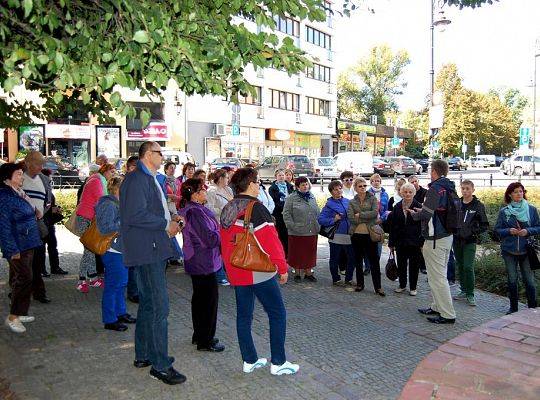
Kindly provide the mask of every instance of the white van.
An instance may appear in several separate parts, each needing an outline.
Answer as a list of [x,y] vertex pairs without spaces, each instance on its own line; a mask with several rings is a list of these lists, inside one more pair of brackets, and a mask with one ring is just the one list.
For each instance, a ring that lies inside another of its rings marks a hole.
[[477,158],[486,161],[487,166],[496,166],[496,156],[494,155],[478,155]]
[[334,158],[336,165],[338,173],[340,174],[344,171],[351,171],[355,174],[363,176],[369,176],[374,173],[373,160],[373,155],[369,152],[342,152],[337,154]]
[[163,163],[159,171],[160,173],[164,173],[164,164],[170,161],[174,162],[177,166],[175,172],[175,177],[181,176],[182,172],[182,166],[188,162],[195,164],[194,157],[189,153],[182,151],[167,149],[162,148],[163,159]]

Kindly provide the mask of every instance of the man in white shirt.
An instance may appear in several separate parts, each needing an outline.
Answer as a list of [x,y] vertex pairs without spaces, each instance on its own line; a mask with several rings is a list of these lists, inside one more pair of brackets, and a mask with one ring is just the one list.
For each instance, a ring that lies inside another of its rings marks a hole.
[[343,197],[349,199],[349,200],[353,199],[356,194],[353,187],[354,175],[355,174],[351,171],[345,171],[341,173],[340,178],[343,184]]

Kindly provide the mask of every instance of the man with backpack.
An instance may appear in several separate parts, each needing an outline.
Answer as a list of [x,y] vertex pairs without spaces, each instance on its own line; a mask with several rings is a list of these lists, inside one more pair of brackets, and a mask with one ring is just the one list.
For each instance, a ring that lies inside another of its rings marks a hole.
[[414,220],[420,220],[422,224],[422,235],[425,241],[422,251],[426,264],[429,285],[432,293],[433,301],[430,307],[417,310],[422,314],[428,315],[427,321],[438,324],[454,323],[456,317],[447,276],[447,265],[453,240],[453,233],[457,228],[461,210],[459,198],[455,190],[455,185],[446,177],[449,168],[447,162],[443,160],[434,160],[431,165],[431,181],[425,200],[421,209],[407,210]]

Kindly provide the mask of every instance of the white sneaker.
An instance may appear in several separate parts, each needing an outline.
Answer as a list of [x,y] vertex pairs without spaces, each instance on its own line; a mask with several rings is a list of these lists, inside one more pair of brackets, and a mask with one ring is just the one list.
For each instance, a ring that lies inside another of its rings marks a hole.
[[417,294],[417,290],[412,290],[409,292],[410,296],[416,296]]
[[34,316],[18,316],[18,319],[23,323],[28,323],[36,321]]
[[5,324],[10,328],[12,332],[19,333],[23,333],[27,330],[26,329],[19,319],[19,317],[12,321],[8,319],[10,318],[9,317],[5,319]]
[[263,367],[267,364],[267,359],[265,358],[259,358],[256,362],[252,364],[245,362],[243,364],[243,372],[246,373],[250,373],[254,371],[256,369]]
[[293,364],[287,361],[284,364],[280,365],[275,365],[271,364],[271,374],[279,376],[280,375],[284,375],[295,374],[299,369],[299,365],[297,364]]
[[405,288],[401,288],[399,287],[395,289],[394,292],[397,293],[401,293],[405,291],[407,289]]

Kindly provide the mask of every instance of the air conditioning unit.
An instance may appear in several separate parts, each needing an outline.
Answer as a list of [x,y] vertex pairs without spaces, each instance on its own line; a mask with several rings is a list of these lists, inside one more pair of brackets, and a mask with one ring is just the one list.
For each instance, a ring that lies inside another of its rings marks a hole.
[[224,136],[225,134],[225,125],[223,124],[215,124],[215,128],[214,135],[217,136]]
[[261,106],[260,105],[257,109],[257,118],[262,119],[264,119],[264,108]]
[[300,124],[302,123],[302,119],[301,114],[302,113],[298,112],[296,114],[296,123]]

